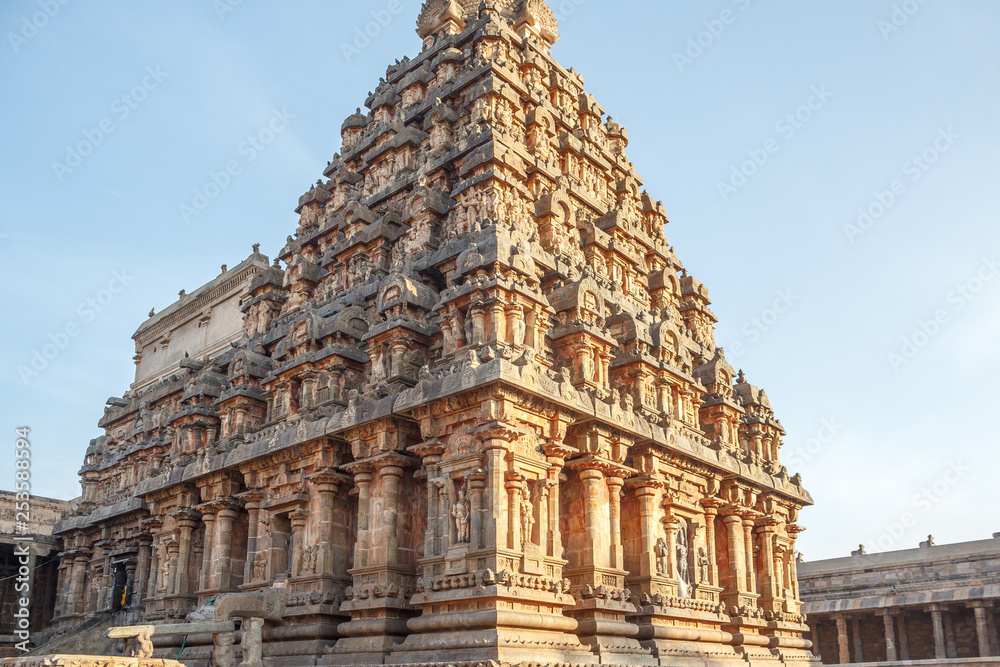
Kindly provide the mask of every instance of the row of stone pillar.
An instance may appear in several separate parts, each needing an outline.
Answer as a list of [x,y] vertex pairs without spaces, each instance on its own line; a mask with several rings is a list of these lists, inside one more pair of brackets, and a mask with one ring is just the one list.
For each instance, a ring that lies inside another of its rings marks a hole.
[[[862,619],[839,616],[834,618],[837,630],[838,660],[839,664],[871,662],[882,656],[867,655],[862,637]],[[903,610],[885,610],[880,613],[885,640],[885,660],[889,662],[911,660],[911,653],[907,620]],[[930,614],[934,643],[935,659],[951,659],[959,657],[953,615],[946,605],[934,604],[925,609]],[[998,640],[996,618],[988,604],[984,602],[975,602],[970,605],[974,610],[978,657],[990,657],[1000,653],[1000,640]],[[813,630],[814,641],[817,636],[815,624]]]

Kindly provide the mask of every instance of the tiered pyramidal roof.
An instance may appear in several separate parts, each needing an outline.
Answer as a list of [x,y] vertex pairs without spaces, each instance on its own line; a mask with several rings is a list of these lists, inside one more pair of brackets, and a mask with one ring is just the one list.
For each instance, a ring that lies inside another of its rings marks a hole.
[[[73,578],[82,586],[84,551],[114,555],[135,539],[145,621],[181,618],[195,602],[233,591],[283,587],[289,631],[273,632],[268,655],[323,654],[320,664],[665,664],[680,656],[711,664],[779,657],[786,665],[814,663],[799,610],[795,564],[798,513],[810,496],[779,462],[783,430],[763,392],[734,370],[716,344],[707,288],[684,270],[664,232],[669,219],[627,158],[628,135],[585,90],[583,77],[552,59],[558,21],[543,0],[426,0],[417,23],[423,51],[390,67],[366,102],[342,127],[343,146],[298,205],[299,224],[273,265],[256,253],[246,264],[242,334],[225,353],[181,360],[173,377],[156,356],[144,383],[110,405],[83,469],[84,496],[79,514],[58,528],[78,546]],[[167,329],[196,307],[188,304],[139,331],[143,351],[179,353]],[[83,603],[67,603],[62,612],[80,615]]]

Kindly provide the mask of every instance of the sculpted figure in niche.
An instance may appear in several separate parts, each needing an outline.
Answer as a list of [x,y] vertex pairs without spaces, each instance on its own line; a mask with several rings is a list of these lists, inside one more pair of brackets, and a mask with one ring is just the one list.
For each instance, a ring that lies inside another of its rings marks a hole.
[[268,561],[267,552],[260,552],[255,555],[254,561],[253,572],[254,580],[260,582],[266,579]]
[[521,515],[522,543],[526,544],[532,541],[532,527],[535,522],[534,515],[534,508],[529,488],[525,482],[522,487],[522,491],[523,495],[520,509]]
[[458,499],[452,510],[452,515],[455,521],[457,532],[457,542],[461,544],[466,544],[470,543],[470,528],[471,506],[466,496],[466,491],[464,487],[458,491]]
[[516,346],[523,346],[525,341],[526,331],[526,325],[523,310],[517,310],[514,317],[513,339],[512,343]]
[[657,541],[654,549],[656,557],[656,561],[657,573],[665,576],[669,574],[669,551],[666,539],[661,536]]
[[593,381],[595,369],[594,363],[588,350],[581,355],[580,368],[581,380],[586,381]]
[[689,596],[689,591],[690,581],[689,576],[688,555],[689,551],[687,530],[685,525],[682,523],[681,527],[677,532],[676,549],[677,577],[680,583],[679,590],[679,597],[685,598]]
[[699,578],[701,582],[707,583],[709,579],[710,562],[704,548],[699,548],[698,562],[699,566]]

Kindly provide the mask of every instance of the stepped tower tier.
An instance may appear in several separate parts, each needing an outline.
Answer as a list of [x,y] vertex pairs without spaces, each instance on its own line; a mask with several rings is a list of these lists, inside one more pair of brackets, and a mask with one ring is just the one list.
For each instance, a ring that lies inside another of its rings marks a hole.
[[[343,123],[341,149],[297,204],[298,224],[273,265],[259,257],[239,284],[243,329],[223,352],[180,361],[176,373],[111,401],[82,471],[86,502],[58,527],[68,546],[61,569],[61,622],[72,625],[99,609],[107,598],[79,596],[90,584],[102,591],[121,565],[135,607],[149,623],[178,618],[223,592],[280,586],[287,592],[284,625],[265,629],[265,654],[284,664],[320,664],[731,665],[762,660],[815,666],[800,609],[795,563],[798,513],[812,499],[779,462],[784,431],[765,394],[729,364],[714,338],[715,317],[706,286],[687,273],[666,236],[667,216],[627,157],[628,135],[585,90],[583,76],[556,63],[550,49],[559,37],[556,17],[543,0],[427,0],[416,22],[423,51],[391,66],[360,109]],[[195,645],[182,661],[200,666],[208,653]]]

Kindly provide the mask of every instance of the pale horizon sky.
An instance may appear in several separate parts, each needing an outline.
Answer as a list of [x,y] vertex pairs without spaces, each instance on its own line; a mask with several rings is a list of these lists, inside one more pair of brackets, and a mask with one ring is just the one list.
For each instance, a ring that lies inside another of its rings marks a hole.
[[[663,201],[671,221],[666,232],[689,272],[708,286],[719,321],[717,339],[733,365],[766,390],[787,431],[782,462],[802,476],[817,505],[802,512],[799,548],[808,560],[846,556],[862,542],[870,551],[914,548],[931,533],[939,544],[990,538],[1000,527],[992,486],[1000,466],[996,422],[1000,360],[1000,124],[1000,4],[986,0],[848,0],[806,3],[787,0],[638,1],[548,0],[562,14],[555,58],[584,75],[587,90],[630,134],[629,154],[652,196]],[[13,488],[15,427],[31,426],[34,493],[67,500],[80,494],[77,473],[108,396],[121,396],[134,378],[132,335],[152,307],[158,311],[248,255],[254,242],[271,258],[295,227],[297,198],[315,182],[340,145],[340,127],[397,58],[419,54],[418,0],[354,2],[227,0],[163,4],[105,0],[11,0],[0,5],[0,81],[5,99],[0,174],[0,274],[4,304],[0,488]],[[68,327],[75,332],[45,368],[27,378],[17,370]],[[196,197],[231,160],[240,171],[205,202]],[[278,129],[266,145],[247,140],[269,126]]]

